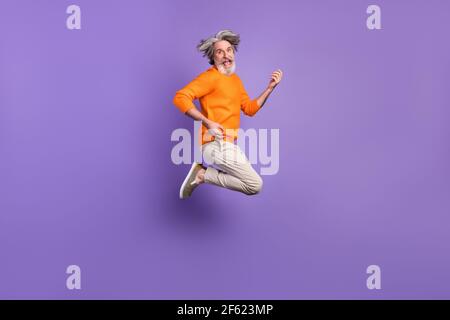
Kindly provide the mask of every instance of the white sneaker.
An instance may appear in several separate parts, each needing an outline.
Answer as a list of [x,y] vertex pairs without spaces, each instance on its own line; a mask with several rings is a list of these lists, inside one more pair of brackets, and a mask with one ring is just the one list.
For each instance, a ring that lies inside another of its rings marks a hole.
[[194,190],[199,184],[195,180],[197,174],[200,169],[204,168],[198,163],[194,162],[191,167],[191,168],[184,181],[180,189],[179,195],[180,199],[185,199],[191,196],[191,195]]

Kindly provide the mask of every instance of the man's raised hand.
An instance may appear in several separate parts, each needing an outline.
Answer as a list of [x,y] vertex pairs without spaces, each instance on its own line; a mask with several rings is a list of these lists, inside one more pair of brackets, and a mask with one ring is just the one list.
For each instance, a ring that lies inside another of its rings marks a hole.
[[281,70],[279,69],[275,71],[271,75],[269,84],[268,89],[273,90],[280,82],[282,78],[283,74]]

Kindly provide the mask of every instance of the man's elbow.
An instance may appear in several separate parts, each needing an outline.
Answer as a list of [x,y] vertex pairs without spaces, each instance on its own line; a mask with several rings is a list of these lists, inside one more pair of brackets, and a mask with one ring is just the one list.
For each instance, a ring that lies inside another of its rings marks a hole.
[[184,99],[182,95],[177,92],[173,98],[172,102],[180,111],[184,113],[183,110],[184,109],[183,107],[185,103],[184,104]]
[[177,91],[172,101],[174,105],[178,107],[182,101],[183,100],[182,95],[178,92]]
[[250,107],[242,108],[242,109],[245,115],[250,116],[248,117],[253,117],[258,112],[259,108],[257,108],[249,106]]
[[244,114],[250,117],[251,117],[255,116],[256,112],[254,112],[244,111]]
[[186,113],[190,108],[186,102],[186,100],[184,96],[178,92],[177,92],[174,97],[172,101],[173,105],[183,113]]

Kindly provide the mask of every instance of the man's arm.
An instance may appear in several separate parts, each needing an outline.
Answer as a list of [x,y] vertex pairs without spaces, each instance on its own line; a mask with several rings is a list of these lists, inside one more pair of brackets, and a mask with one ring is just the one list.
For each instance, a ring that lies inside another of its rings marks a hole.
[[241,108],[244,113],[249,116],[253,116],[260,110],[267,100],[269,96],[277,85],[278,85],[282,78],[282,70],[278,70],[273,72],[268,86],[264,91],[257,99],[251,100],[248,95],[244,88],[242,86],[242,93]]
[[213,80],[211,77],[211,73],[207,72],[203,72],[182,89],[176,92],[175,96],[173,100],[174,105],[184,114],[190,109],[195,108],[194,100],[198,99],[207,94],[213,89],[212,86]]
[[214,135],[221,135],[220,128],[223,132],[223,127],[219,124],[208,119],[198,110],[192,100],[198,99],[206,94],[212,90],[211,86],[214,81],[211,77],[212,73],[204,72],[197,77],[181,90],[177,91],[173,101],[174,105],[182,112],[186,115],[195,120],[201,121],[204,126]]
[[278,70],[272,73],[270,81],[268,86],[264,91],[257,99],[257,103],[260,107],[261,108],[265,103],[272,92],[282,79],[282,72],[279,68]]
[[257,103],[260,108],[263,106],[273,90],[273,89],[266,88],[264,92],[256,99]]

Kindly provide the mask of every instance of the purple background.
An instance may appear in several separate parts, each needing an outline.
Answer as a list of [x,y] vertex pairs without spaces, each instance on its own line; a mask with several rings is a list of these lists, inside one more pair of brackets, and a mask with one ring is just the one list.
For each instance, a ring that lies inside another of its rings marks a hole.
[[[260,1],[173,1],[1,0],[0,21],[0,298],[57,298],[217,299],[221,298],[308,299],[450,298],[450,221],[449,116],[450,47],[449,43],[450,9],[449,1]],[[200,187],[188,201],[178,201],[178,189],[190,166],[172,164],[170,133],[181,126],[193,130],[193,123],[172,105],[174,93],[210,65],[194,49],[199,40],[227,27],[241,34],[242,43],[237,55],[238,71],[251,97],[257,97],[265,87],[271,72],[280,67],[286,76],[261,112],[252,118],[242,117],[243,128],[280,128],[280,172],[276,175],[264,177],[263,191],[254,198],[208,185]],[[66,7],[73,3],[82,7],[82,30],[66,30]],[[366,28],[367,5],[378,4],[382,10],[382,30],[370,31]],[[66,269],[72,263],[82,268],[82,290],[66,290]],[[382,290],[366,289],[366,267],[372,264],[381,265]]]

